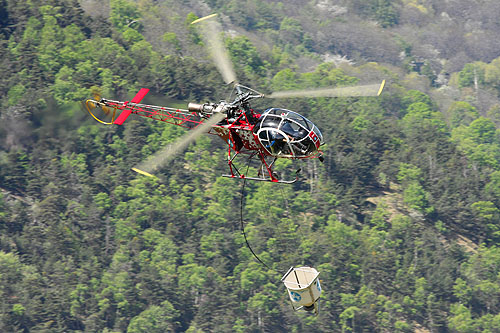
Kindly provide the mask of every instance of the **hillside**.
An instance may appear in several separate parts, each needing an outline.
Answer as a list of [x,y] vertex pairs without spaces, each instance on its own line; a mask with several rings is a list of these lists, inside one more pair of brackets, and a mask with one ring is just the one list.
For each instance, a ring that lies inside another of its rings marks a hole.
[[[0,309],[0,332],[437,332],[500,332],[500,87],[500,50],[497,41],[499,3],[488,0],[482,2],[417,0],[220,1],[86,0],[0,0]],[[285,177],[302,168],[301,180],[291,185],[238,181],[221,177],[227,170],[227,145],[216,137],[204,136],[158,173],[159,179],[138,176],[129,169],[186,132],[181,128],[136,117],[122,126],[103,126],[81,111],[80,102],[99,90],[107,98],[128,99],[143,86],[152,90],[144,102],[181,105],[190,102],[218,101],[227,97],[229,91],[207,54],[199,33],[188,23],[216,11],[225,32],[225,41],[241,83],[266,93],[277,90],[371,83],[387,79],[387,88],[380,97],[320,98],[264,100],[254,106],[262,110],[272,105],[298,111],[319,126],[325,139],[325,161],[277,161],[276,170]],[[323,289],[320,317],[292,310],[280,278],[290,266],[309,265],[319,270]],[[249,244],[265,265],[254,259],[240,230],[243,221]]]

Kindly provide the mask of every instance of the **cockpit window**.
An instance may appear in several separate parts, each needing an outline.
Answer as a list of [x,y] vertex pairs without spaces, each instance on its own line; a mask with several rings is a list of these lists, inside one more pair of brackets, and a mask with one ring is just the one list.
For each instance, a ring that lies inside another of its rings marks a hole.
[[293,122],[287,119],[284,119],[280,127],[281,130],[292,137],[297,140],[304,138],[308,133],[310,131],[308,131],[303,127],[299,125],[295,122]]
[[316,152],[323,141],[322,135],[317,127],[307,119],[299,114],[289,110],[277,108],[273,108],[267,110],[263,113],[254,127],[254,132],[258,137],[263,147],[273,156],[298,158],[310,156]]
[[271,108],[273,109],[266,110],[265,114],[274,115],[280,115],[280,117],[283,113],[287,114],[285,113],[290,112],[288,110],[277,108]]
[[287,120],[288,119],[299,124],[308,130],[311,130],[313,125],[312,124],[312,123],[305,118],[293,112],[289,112],[287,116]]
[[266,116],[263,120],[261,127],[279,127],[280,121],[281,123],[281,119],[280,117],[270,116]]

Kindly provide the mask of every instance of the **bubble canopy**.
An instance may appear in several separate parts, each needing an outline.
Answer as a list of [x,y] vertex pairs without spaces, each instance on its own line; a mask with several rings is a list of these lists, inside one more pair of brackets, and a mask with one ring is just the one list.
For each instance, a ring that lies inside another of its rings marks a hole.
[[316,154],[319,148],[323,143],[323,137],[319,129],[308,119],[297,113],[286,109],[276,108],[272,108],[265,111],[260,117],[252,130],[257,136],[261,144],[270,155],[276,157],[301,158],[306,158]]

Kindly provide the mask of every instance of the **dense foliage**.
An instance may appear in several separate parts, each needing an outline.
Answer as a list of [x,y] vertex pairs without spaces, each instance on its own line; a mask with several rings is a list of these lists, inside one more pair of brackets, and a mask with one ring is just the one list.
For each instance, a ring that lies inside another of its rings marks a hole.
[[[327,1],[289,1],[294,7],[273,1],[199,1],[203,6],[223,13],[224,24],[249,34],[225,39],[241,82],[263,91],[326,86],[340,86],[387,78],[390,87],[381,98],[331,98],[275,100],[275,105],[299,111],[319,125],[326,140],[324,165],[315,160],[302,163],[302,180],[292,185],[239,182],[219,176],[226,171],[224,142],[207,137],[201,138],[154,179],[133,174],[129,168],[184,133],[182,129],[143,119],[132,119],[123,126],[104,127],[80,112],[78,104],[98,89],[104,96],[127,98],[141,87],[152,88],[151,98],[202,101],[226,97],[226,89],[214,66],[204,58],[201,38],[189,23],[203,14],[180,1],[110,0],[109,6],[99,1],[54,0],[0,1],[0,332],[156,332],[177,331],[200,332],[416,332],[500,332],[500,136],[497,127],[500,120],[500,58],[476,39],[477,30],[465,35],[462,54],[440,53],[448,62],[440,61],[406,30],[412,25],[429,38],[431,26],[450,28],[461,15],[470,15],[470,23],[483,19],[482,37],[495,30],[485,11],[468,7],[463,0],[455,3],[462,11],[437,1],[339,1],[337,6]],[[311,265],[319,270],[323,289],[320,317],[292,310],[280,278],[290,266]],[[426,45],[452,44],[452,32],[443,28]],[[290,161],[279,161],[275,169],[285,177],[293,174],[297,166]],[[249,243],[265,265],[254,259],[239,228],[242,216]],[[384,66],[374,51],[378,38],[392,34],[376,45],[383,48]],[[305,20],[313,10],[317,19]],[[453,34],[469,29],[460,25]]]

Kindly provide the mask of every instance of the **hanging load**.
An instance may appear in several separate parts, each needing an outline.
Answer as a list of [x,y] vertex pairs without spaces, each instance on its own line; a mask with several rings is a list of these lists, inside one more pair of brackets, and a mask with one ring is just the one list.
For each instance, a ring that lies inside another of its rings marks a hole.
[[319,298],[322,291],[319,279],[319,272],[314,268],[305,266],[296,268],[291,267],[281,280],[287,289],[292,306],[295,311],[302,309],[306,311],[314,311],[315,315],[319,315]]

